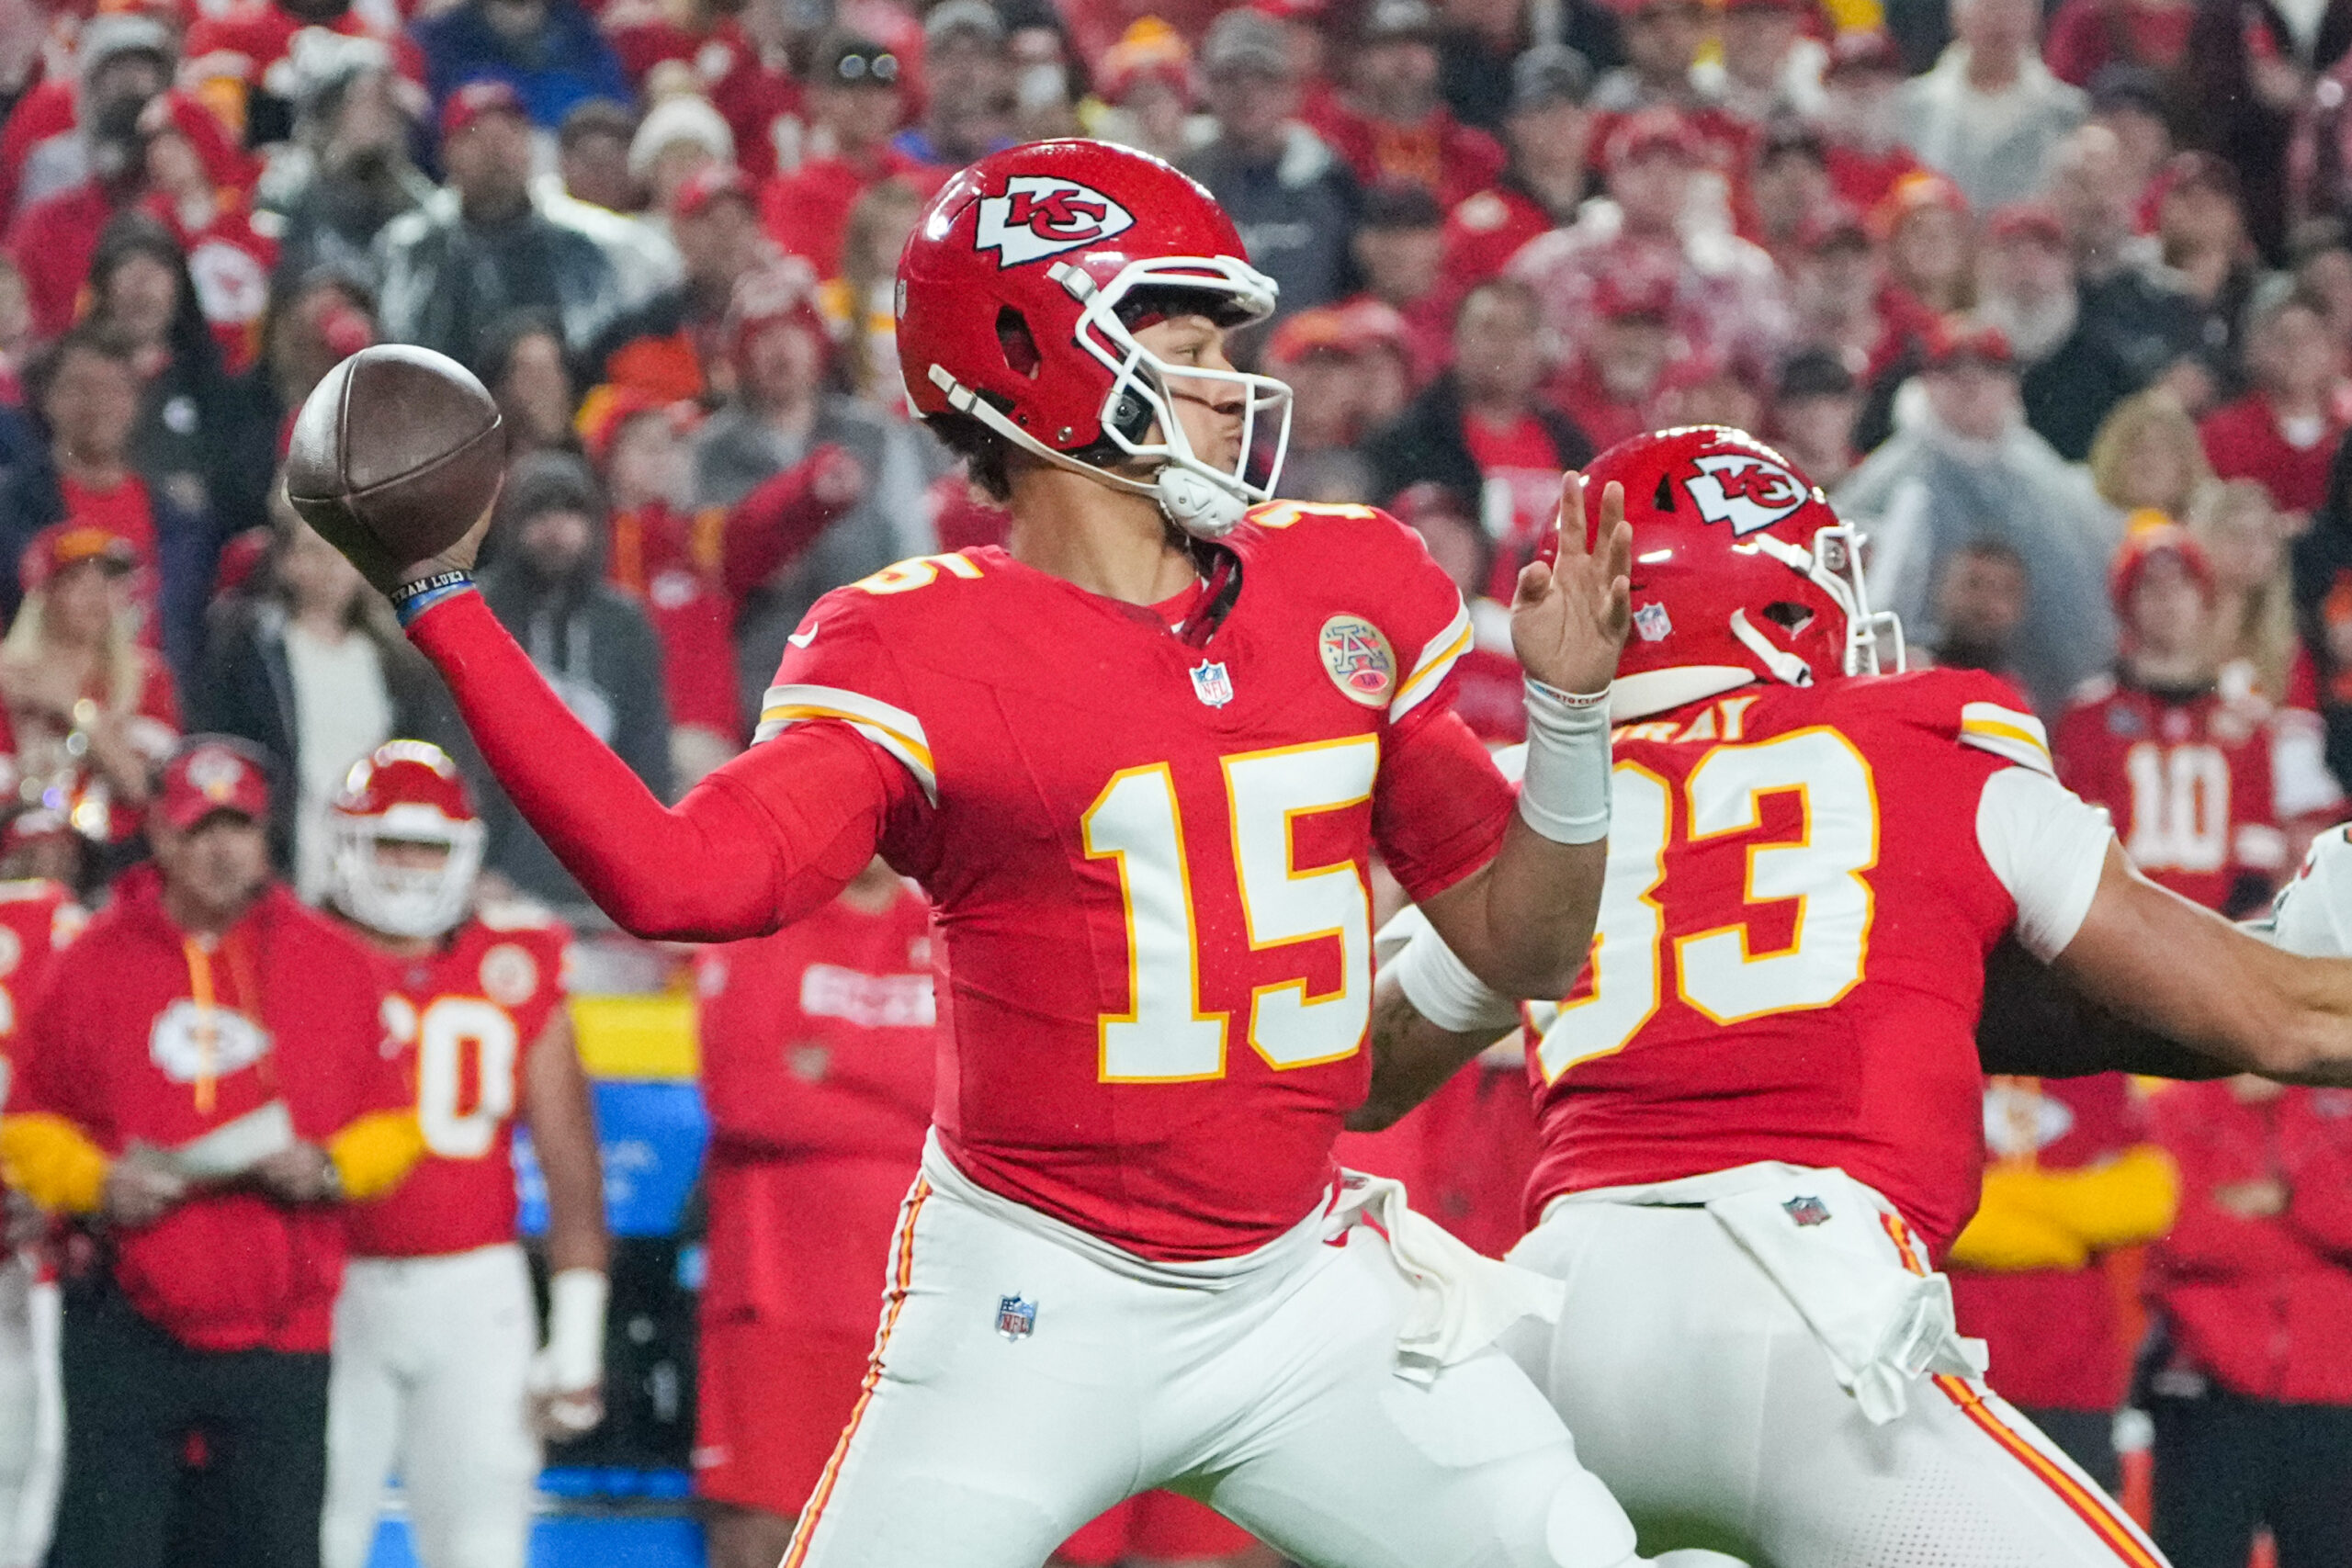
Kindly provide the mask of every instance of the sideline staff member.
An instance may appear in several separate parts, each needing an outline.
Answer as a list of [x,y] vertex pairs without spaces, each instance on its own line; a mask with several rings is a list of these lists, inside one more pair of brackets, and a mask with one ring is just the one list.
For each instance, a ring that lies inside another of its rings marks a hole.
[[63,1357],[68,1441],[51,1568],[153,1568],[162,1563],[187,1434],[200,1429],[218,1466],[239,1559],[255,1568],[316,1568],[319,1558],[330,1333],[345,1246],[335,1201],[388,1191],[417,1158],[422,1140],[397,1072],[382,1053],[381,991],[366,948],[270,879],[267,853],[268,786],[259,761],[238,743],[209,737],[187,743],[166,766],[147,818],[156,860],[122,876],[110,906],[59,961],[23,1028],[0,1145],[10,1182],[48,1208],[96,1219],[101,1261],[68,1281]]

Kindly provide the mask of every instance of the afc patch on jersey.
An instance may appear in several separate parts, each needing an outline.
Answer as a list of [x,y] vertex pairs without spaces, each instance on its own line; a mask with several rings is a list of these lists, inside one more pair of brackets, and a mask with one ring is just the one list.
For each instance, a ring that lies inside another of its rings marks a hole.
[[1123,206],[1093,188],[1058,176],[1016,175],[1007,179],[1005,195],[980,198],[974,240],[978,249],[998,253],[1001,271],[1115,236],[1133,226],[1134,217]]
[[1747,453],[1704,455],[1692,459],[1696,471],[1683,479],[1683,487],[1702,516],[1709,523],[1730,523],[1736,537],[1770,526],[1797,511],[1808,499],[1809,490],[1790,470]]
[[1395,677],[1396,659],[1385,635],[1370,622],[1359,616],[1337,615],[1326,620],[1319,632],[1318,649],[1327,671],[1341,694],[1363,706],[1380,707],[1387,705]]
[[228,1077],[257,1062],[270,1049],[271,1038],[267,1031],[243,1013],[218,1006],[202,1006],[188,998],[180,998],[160,1013],[151,1030],[151,1059],[170,1081],[183,1084]]

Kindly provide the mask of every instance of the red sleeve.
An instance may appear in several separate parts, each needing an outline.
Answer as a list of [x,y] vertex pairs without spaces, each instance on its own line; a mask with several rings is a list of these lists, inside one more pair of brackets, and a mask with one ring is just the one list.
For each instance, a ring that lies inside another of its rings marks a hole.
[[[2316,1151],[2293,1164],[2288,1174],[2291,1194],[2286,1223],[2309,1244],[2342,1263],[2352,1263],[2352,1136],[2341,1131],[2342,1121],[2305,1114],[2305,1128],[2319,1130],[2323,1142]],[[2289,1091],[2294,1095],[2310,1104],[2309,1091]]]
[[647,939],[723,941],[763,934],[825,902],[871,861],[889,819],[913,787],[907,775],[842,725],[805,724],[752,747],[699,783],[676,808],[664,807],[630,769],[574,717],[477,594],[467,592],[431,608],[411,626],[411,637],[440,670],[484,758],[520,811],[598,906],[623,929]]
[[738,602],[767,580],[783,564],[808,547],[829,525],[843,514],[847,507],[822,503],[811,491],[821,465],[843,460],[838,446],[819,448],[801,463],[767,479],[737,502],[728,513],[722,547],[722,581],[728,596]]
[[154,720],[177,732],[182,722],[170,670],[162,660],[149,657],[139,701],[139,711],[141,716]]
[[1415,716],[1390,732],[1374,787],[1373,829],[1375,843],[1392,873],[1417,901],[1442,891],[1487,863],[1500,848],[1514,795],[1485,749],[1457,715],[1442,709]]
[[97,1088],[96,1073],[76,1059],[74,1043],[79,1035],[71,1014],[90,992],[63,983],[71,964],[62,961],[50,964],[40,986],[30,994],[8,1046],[9,1068],[5,1111],[12,1114],[48,1113],[64,1117],[91,1132],[89,1094]]
[[399,1055],[387,1055],[383,972],[367,953],[339,932],[324,932],[315,940],[339,950],[322,953],[304,991],[306,1017],[301,1059],[311,1070],[300,1079],[303,1092],[292,1099],[298,1130],[306,1138],[320,1142],[331,1138],[366,1113],[407,1109],[414,1100]]

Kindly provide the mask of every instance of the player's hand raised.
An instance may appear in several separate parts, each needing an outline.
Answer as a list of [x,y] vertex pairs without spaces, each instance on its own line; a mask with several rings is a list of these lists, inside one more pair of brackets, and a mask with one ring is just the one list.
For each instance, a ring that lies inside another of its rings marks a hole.
[[1587,550],[1587,497],[1582,475],[1573,471],[1565,476],[1554,536],[1518,577],[1511,616],[1514,649],[1529,676],[1571,694],[1599,692],[1611,682],[1630,625],[1631,528],[1625,521],[1623,487],[1611,481],[1600,495],[1596,548]]

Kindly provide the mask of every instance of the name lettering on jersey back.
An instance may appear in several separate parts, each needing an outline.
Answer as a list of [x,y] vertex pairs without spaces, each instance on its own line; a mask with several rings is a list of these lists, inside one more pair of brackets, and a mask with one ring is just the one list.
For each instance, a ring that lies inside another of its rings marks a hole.
[[804,1016],[839,1019],[861,1028],[924,1028],[935,1023],[935,999],[930,975],[874,976],[833,964],[812,964],[803,974],[798,1006]]
[[1611,732],[1614,742],[1646,741],[1666,743],[1737,741],[1743,740],[1745,713],[1758,698],[1754,694],[1727,696],[1709,705],[1688,722],[1645,721],[1619,726]]

